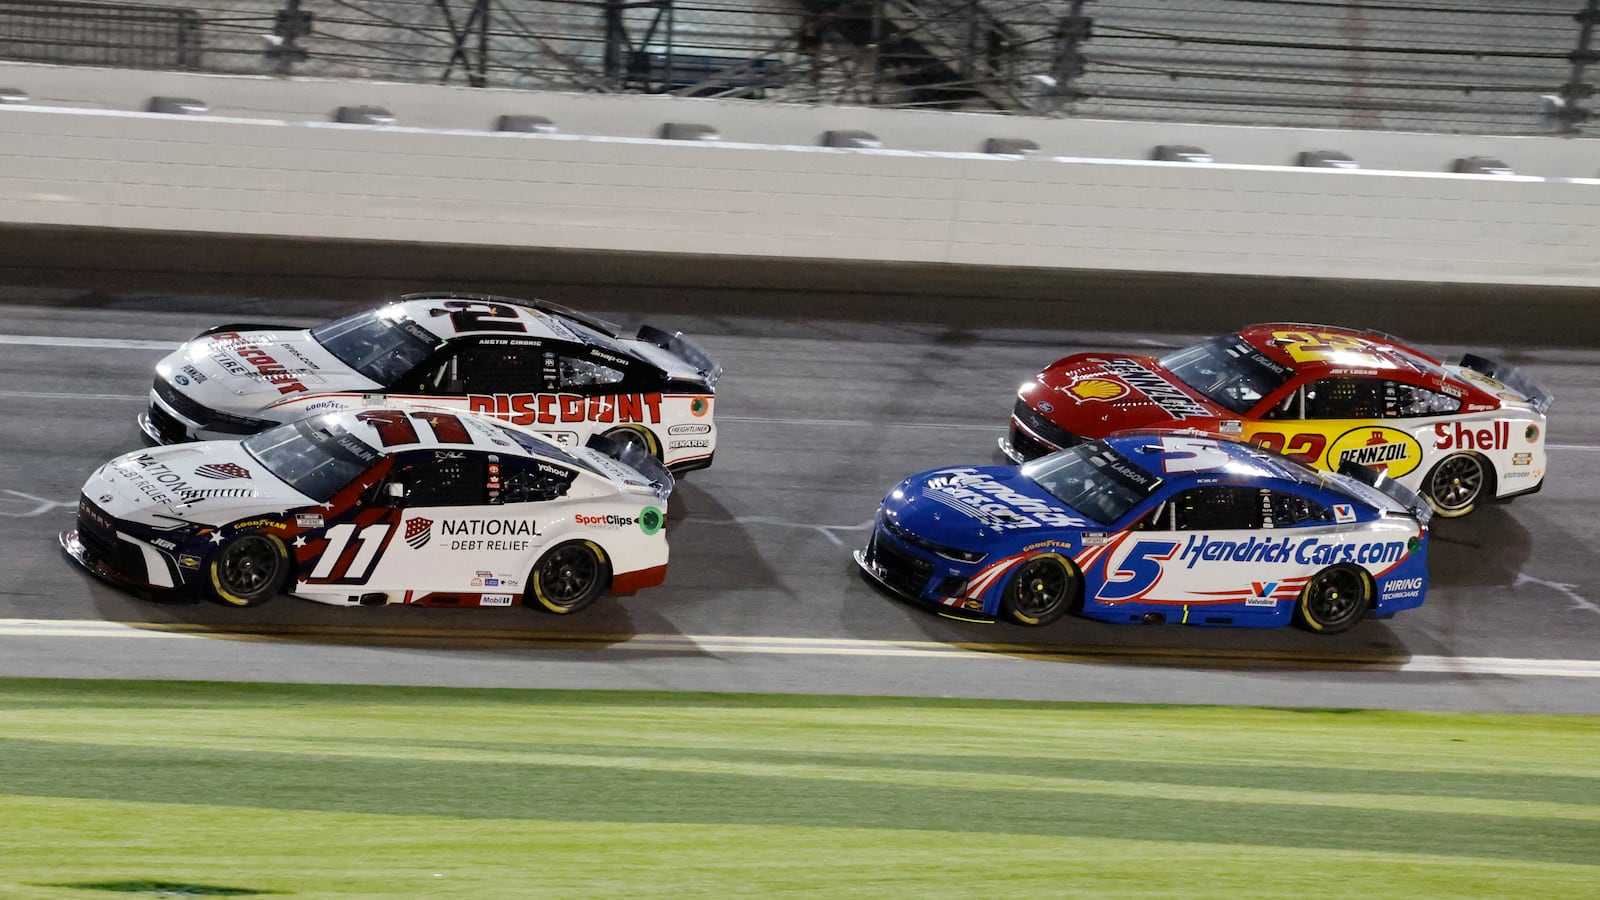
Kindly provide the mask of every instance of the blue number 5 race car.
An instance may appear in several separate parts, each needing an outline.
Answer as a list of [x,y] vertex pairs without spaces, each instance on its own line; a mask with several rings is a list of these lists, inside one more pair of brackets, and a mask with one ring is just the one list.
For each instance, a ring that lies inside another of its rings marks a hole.
[[1070,611],[1102,621],[1267,627],[1295,621],[1316,633],[1340,633],[1368,614],[1383,617],[1421,605],[1426,588],[1427,503],[1371,469],[1350,465],[1340,473],[1323,473],[1251,445],[1190,434],[1133,432],[1079,445],[1020,466],[947,468],[915,475],[898,484],[882,503],[869,544],[855,559],[880,585],[953,618],[1008,621],[1033,626],[1048,624]]

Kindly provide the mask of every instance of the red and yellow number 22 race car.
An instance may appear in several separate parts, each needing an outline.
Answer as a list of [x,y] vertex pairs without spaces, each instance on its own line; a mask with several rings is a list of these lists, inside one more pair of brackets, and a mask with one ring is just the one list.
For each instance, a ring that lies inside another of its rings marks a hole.
[[1128,428],[1192,429],[1237,436],[1310,465],[1336,472],[1345,461],[1376,468],[1425,497],[1441,516],[1463,516],[1485,500],[1536,492],[1546,471],[1545,428],[1551,393],[1514,367],[1470,353],[1451,366],[1381,333],[1305,324],[1261,324],[1201,342],[1159,358],[1102,353],[1079,354],[1059,360],[1021,387],[1002,451],[1019,462]]

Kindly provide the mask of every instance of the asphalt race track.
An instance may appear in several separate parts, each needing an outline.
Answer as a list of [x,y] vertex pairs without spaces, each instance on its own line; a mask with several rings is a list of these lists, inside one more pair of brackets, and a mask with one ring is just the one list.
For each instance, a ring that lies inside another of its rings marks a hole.
[[[1069,276],[994,285],[930,270],[900,273],[895,292],[863,280],[873,293],[734,285],[654,290],[640,277],[497,285],[570,303],[630,325],[647,320],[697,336],[726,367],[717,409],[721,435],[715,467],[685,477],[668,516],[673,559],[666,585],[565,620],[527,610],[334,609],[287,597],[253,610],[141,600],[88,579],[57,550],[56,533],[71,522],[78,488],[95,465],[140,445],[134,415],[143,408],[153,363],[168,349],[208,325],[237,320],[308,324],[360,308],[390,289],[455,287],[462,283],[347,277],[333,284],[296,279],[293,256],[278,258],[278,278],[16,266],[0,266],[0,573],[0,675],[226,679],[438,685],[761,691],[1600,713],[1600,548],[1593,515],[1600,490],[1600,355],[1593,342],[1597,316],[1571,291],[1450,291],[1315,285],[1317,318],[1392,329],[1441,354],[1483,349],[1521,365],[1554,390],[1549,474],[1542,493],[1434,525],[1431,590],[1423,608],[1328,639],[1303,632],[1113,626],[1072,619],[1042,630],[952,622],[884,597],[861,578],[850,560],[884,491],[909,472],[945,464],[993,462],[1016,384],[1056,357],[1088,348],[1166,349],[1253,320],[1313,318],[1295,300],[1297,285]],[[1195,297],[1226,294],[1208,314]]]

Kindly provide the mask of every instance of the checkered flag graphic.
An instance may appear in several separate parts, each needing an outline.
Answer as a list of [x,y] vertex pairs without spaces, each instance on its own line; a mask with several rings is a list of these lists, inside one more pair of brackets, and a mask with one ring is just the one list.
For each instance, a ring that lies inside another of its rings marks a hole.
[[223,480],[236,478],[247,479],[251,477],[251,473],[244,467],[234,463],[224,463],[220,464],[208,464],[197,467],[196,474],[210,479]]
[[406,542],[414,549],[420,549],[426,545],[431,538],[431,526],[434,521],[424,518],[415,518],[406,523],[405,536]]

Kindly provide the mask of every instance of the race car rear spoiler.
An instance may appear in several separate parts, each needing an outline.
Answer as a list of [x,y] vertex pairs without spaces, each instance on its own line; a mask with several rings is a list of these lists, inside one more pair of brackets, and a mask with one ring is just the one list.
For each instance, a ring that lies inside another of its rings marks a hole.
[[670,333],[650,325],[641,325],[638,331],[637,339],[661,348],[685,361],[697,370],[709,387],[714,387],[722,373],[722,366],[717,363],[700,347],[681,333]]
[[1525,374],[1516,366],[1474,354],[1465,354],[1459,363],[1462,367],[1482,374],[1502,383],[1512,390],[1527,397],[1540,414],[1546,413],[1553,399],[1551,392],[1535,380]]
[[1434,513],[1432,507],[1416,493],[1389,478],[1386,472],[1346,460],[1341,462],[1338,468],[1339,474],[1349,477],[1375,489],[1404,506],[1423,526],[1427,525]]
[[596,433],[586,443],[587,447],[631,469],[639,476],[638,480],[624,479],[641,487],[648,487],[661,501],[666,501],[675,486],[675,478],[668,469],[647,450],[635,444],[616,440]]

